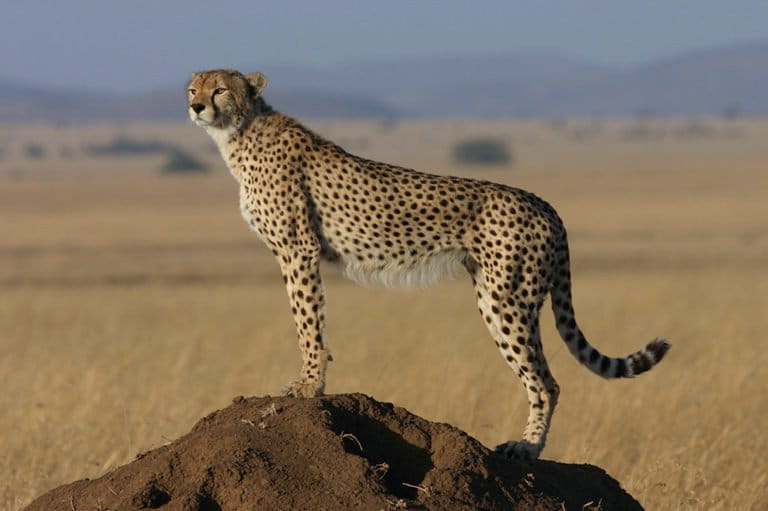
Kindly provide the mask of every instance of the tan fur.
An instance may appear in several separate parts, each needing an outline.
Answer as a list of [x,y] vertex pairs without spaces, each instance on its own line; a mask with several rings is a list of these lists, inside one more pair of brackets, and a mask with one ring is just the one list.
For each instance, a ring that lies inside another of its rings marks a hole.
[[504,359],[521,379],[529,399],[529,415],[522,441],[503,443],[498,449],[508,456],[536,458],[542,450],[560,389],[548,369],[540,341],[539,312],[547,295],[551,293],[557,328],[572,354],[589,369],[605,378],[630,377],[658,364],[670,346],[662,338],[652,342],[644,349],[624,358],[607,358],[588,343],[576,323],[572,306],[569,255],[565,228],[553,207],[527,191],[489,182],[431,175],[355,156],[307,129],[296,120],[273,111],[260,96],[267,82],[261,73],[245,75],[226,69],[194,74],[188,88],[189,117],[212,135],[232,175],[240,183],[240,208],[243,218],[273,252],[280,266],[293,313],[302,355],[301,377],[287,388],[290,395],[313,396],[323,393],[327,363],[331,359],[324,334],[325,296],[318,265],[321,258],[340,264],[348,276],[360,281],[409,286],[427,284],[464,266],[472,279],[481,315]]

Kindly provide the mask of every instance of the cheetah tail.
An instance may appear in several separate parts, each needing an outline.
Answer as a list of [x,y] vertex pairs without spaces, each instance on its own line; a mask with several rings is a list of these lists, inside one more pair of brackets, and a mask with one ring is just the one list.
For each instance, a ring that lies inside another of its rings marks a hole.
[[552,305],[558,331],[573,356],[594,373],[605,378],[629,378],[647,371],[660,362],[671,346],[664,337],[659,337],[647,344],[645,348],[622,358],[614,358],[606,356],[590,345],[576,323],[572,305],[570,275],[567,270],[560,273],[560,282],[556,283],[551,290]]

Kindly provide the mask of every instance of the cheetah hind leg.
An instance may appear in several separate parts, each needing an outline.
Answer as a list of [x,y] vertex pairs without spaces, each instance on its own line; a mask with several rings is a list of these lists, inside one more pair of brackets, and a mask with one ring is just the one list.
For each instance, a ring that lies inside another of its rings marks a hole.
[[[501,352],[507,362],[518,374],[524,385],[529,403],[529,414],[522,439],[518,441],[508,441],[496,447],[496,451],[508,458],[524,460],[538,459],[545,445],[552,417],[559,395],[559,387],[552,376],[542,350],[539,335],[537,313],[527,308],[519,309],[521,317],[528,310],[528,329],[523,325],[516,325],[521,328],[510,328],[511,331],[517,330],[519,335],[505,337],[506,342],[502,341]],[[507,345],[512,346],[512,352],[502,349]]]
[[545,444],[553,413],[559,397],[559,386],[550,372],[541,346],[538,328],[538,321],[534,320],[530,330],[531,342],[526,342],[526,350],[537,361],[533,370],[536,378],[530,379],[525,379],[526,373],[521,371],[528,395],[530,409],[527,424],[521,441],[509,441],[496,446],[495,451],[510,459],[527,460],[538,459]]
[[[508,441],[496,447],[495,452],[512,459],[532,460],[538,458],[545,444],[549,426],[559,393],[559,388],[549,370],[541,347],[538,320],[538,315],[542,300],[540,296],[530,306],[516,307],[511,305],[525,296],[513,296],[511,300],[505,299],[503,286],[494,286],[493,278],[488,279],[475,267],[469,267],[476,293],[479,311],[503,358],[511,368],[520,378],[528,395],[529,407],[529,416],[521,441]],[[488,292],[489,285],[496,293]],[[510,276],[508,281],[514,281],[514,276]]]

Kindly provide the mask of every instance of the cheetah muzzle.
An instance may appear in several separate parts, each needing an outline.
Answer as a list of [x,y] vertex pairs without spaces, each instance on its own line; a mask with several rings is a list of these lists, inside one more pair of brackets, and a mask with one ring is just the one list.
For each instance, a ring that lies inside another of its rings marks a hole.
[[432,175],[355,156],[306,128],[296,120],[273,110],[260,96],[268,81],[260,72],[244,75],[231,69],[194,73],[188,88],[189,117],[213,138],[238,185],[241,215],[273,253],[279,263],[296,326],[302,358],[300,378],[285,390],[289,395],[309,397],[322,394],[329,355],[325,338],[325,296],[319,269],[321,258],[339,264],[349,278],[393,285],[422,285],[454,271],[467,270],[473,283],[480,313],[505,361],[521,379],[529,401],[529,415],[521,441],[504,443],[496,449],[508,457],[536,459],[543,448],[560,389],[547,366],[540,340],[539,312],[549,293],[559,333],[573,355],[588,369],[605,378],[629,378],[648,370],[662,359],[670,345],[659,337],[637,352],[622,358],[609,358],[590,345],[577,325],[572,303],[569,252],[564,224],[550,205],[528,191],[484,181]]

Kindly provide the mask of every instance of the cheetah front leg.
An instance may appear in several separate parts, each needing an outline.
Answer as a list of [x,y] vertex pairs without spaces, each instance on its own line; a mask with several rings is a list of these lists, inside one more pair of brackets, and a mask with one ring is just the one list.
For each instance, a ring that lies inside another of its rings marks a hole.
[[302,366],[299,379],[289,384],[284,390],[284,394],[299,397],[312,397],[324,394],[326,363],[332,359],[325,343],[323,335],[325,319],[325,296],[319,269],[319,251],[305,254],[294,253],[281,259],[281,268],[295,323],[302,357]]

